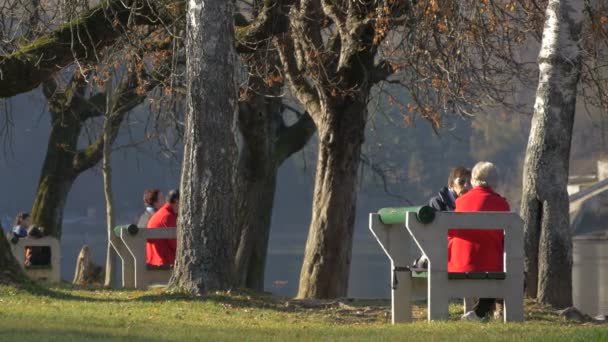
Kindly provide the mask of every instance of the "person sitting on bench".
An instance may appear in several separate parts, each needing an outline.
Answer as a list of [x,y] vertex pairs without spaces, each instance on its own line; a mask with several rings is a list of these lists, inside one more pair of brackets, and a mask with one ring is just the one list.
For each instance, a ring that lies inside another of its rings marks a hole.
[[[447,186],[443,187],[436,196],[432,197],[429,201],[429,206],[438,211],[453,211],[455,208],[455,200],[459,197],[463,195],[471,189],[471,185],[470,181],[471,177],[471,171],[463,166],[459,166],[452,169],[449,174],[447,182]],[[428,260],[424,254],[415,260],[413,264],[413,269],[424,269],[428,268]]]
[[429,201],[429,206],[438,211],[453,211],[455,208],[455,200],[460,196],[464,195],[467,191],[471,189],[471,185],[470,181],[471,175],[471,171],[464,167],[460,166],[452,169],[449,174],[447,185],[442,188],[436,196],[432,197]]
[[21,212],[16,216],[14,226],[12,230],[13,235],[19,238],[23,238],[27,237],[28,233],[28,229],[31,224],[31,218],[29,213],[23,212]]
[[[503,272],[504,233],[502,230],[450,229],[448,233],[448,272]],[[456,205],[455,212],[500,211],[511,211],[507,200],[494,191],[498,178],[498,171],[495,165],[489,162],[479,162],[473,167],[471,182],[473,188],[465,194],[456,199]],[[462,320],[468,320],[479,321],[491,312],[496,302],[496,298],[480,298],[475,305],[473,310],[463,315]]]
[[[149,239],[146,244],[146,264],[154,266],[162,266],[171,265],[175,262],[176,244],[176,239]],[[176,228],[177,224],[177,217],[179,206],[179,190],[173,190],[168,193],[167,202],[148,220],[147,228]]]
[[162,192],[158,189],[146,189],[144,192],[143,199],[145,207],[145,211],[140,217],[137,224],[137,227],[142,228],[146,228],[149,220],[165,203]]

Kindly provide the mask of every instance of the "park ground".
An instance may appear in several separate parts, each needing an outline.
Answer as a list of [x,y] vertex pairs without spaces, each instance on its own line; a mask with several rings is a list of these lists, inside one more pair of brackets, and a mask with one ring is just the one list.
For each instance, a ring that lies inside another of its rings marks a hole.
[[270,295],[244,292],[234,293],[218,293],[203,297],[193,297],[168,293],[161,289],[145,291],[126,291],[94,289],[76,289],[66,286],[50,288],[35,286],[16,287],[0,285],[0,341],[74,341],[107,340],[150,341],[226,340],[267,341],[271,340],[288,341],[295,340],[404,341],[485,340],[608,341],[608,325],[564,322],[554,311],[530,302],[526,303],[526,322],[504,324],[500,322],[473,323],[457,321],[463,306],[454,303],[450,308],[451,321],[426,323],[423,319],[426,310],[422,305],[415,308],[416,322],[393,326],[389,324],[389,302],[385,300],[297,301]]

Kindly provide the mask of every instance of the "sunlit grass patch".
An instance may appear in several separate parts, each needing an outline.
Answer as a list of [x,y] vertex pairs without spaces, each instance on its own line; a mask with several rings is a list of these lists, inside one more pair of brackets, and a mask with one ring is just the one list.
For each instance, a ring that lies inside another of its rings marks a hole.
[[204,340],[326,340],[418,340],[422,341],[451,340],[608,340],[608,326],[588,324],[571,324],[562,322],[554,312],[531,303],[526,304],[526,322],[504,324],[499,322],[479,323],[460,322],[458,319],[462,312],[462,306],[457,304],[450,305],[450,321],[428,323],[423,318],[426,312],[425,306],[415,306],[416,322],[393,326],[389,324],[389,302],[384,300],[294,301],[287,298],[249,292],[218,293],[203,297],[192,297],[177,293],[168,293],[161,289],[141,291],[89,289],[73,289],[69,287],[47,288],[35,286],[20,289],[0,285],[0,341],[93,340],[165,341]]

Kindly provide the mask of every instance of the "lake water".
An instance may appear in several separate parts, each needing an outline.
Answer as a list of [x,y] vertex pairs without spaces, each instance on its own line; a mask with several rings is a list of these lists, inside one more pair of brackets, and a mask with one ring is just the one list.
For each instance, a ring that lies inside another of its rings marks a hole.
[[[355,237],[348,294],[351,297],[376,298],[380,297],[385,298],[390,296],[389,260],[383,253],[371,235],[361,234]],[[266,291],[285,296],[294,296],[297,292],[299,276],[302,263],[304,247],[306,239],[306,235],[280,234],[271,235],[271,240],[269,244],[269,252],[266,269],[265,286]],[[76,257],[81,247],[85,244],[89,245],[94,261],[101,265],[105,265],[105,255],[106,237],[101,227],[95,229],[81,223],[77,226],[66,225],[62,241],[62,280],[71,281],[73,277]]]

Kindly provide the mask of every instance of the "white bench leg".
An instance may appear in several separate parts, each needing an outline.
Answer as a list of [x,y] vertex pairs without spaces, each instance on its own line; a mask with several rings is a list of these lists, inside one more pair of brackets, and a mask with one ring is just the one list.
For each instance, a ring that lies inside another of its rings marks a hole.
[[524,295],[522,289],[518,288],[517,291],[508,290],[509,294],[504,297],[503,311],[503,315],[504,322],[524,322],[524,304],[523,306],[524,299]]
[[[432,274],[429,269],[428,290],[428,321],[437,320],[447,320],[449,317],[449,297],[447,285],[448,285],[446,280],[441,279],[442,276],[446,278],[446,274]],[[433,279],[434,276],[437,279]]]
[[[411,297],[411,277],[409,272],[399,271],[395,272],[395,265],[391,262],[392,268],[391,272],[392,294],[392,323],[412,322]],[[395,278],[397,281],[396,285],[394,282]]]
[[135,287],[135,262],[132,255],[131,255],[126,246],[119,238],[112,238],[111,244],[121,260],[122,272],[122,284],[123,288],[131,289]]

